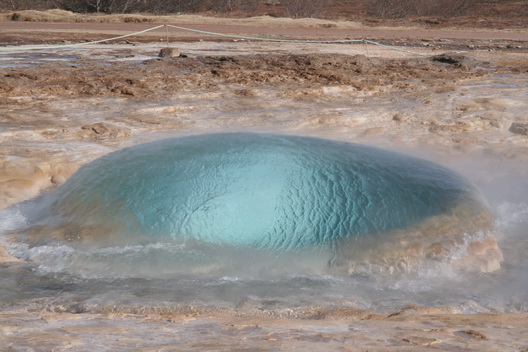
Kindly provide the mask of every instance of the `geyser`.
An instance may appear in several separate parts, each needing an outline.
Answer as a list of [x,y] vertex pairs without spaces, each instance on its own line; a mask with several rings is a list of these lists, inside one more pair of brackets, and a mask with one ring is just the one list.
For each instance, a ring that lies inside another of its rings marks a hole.
[[[432,219],[453,214],[459,209],[475,209],[474,214],[487,213],[474,187],[458,174],[427,161],[361,145],[299,136],[236,133],[204,135],[169,139],[128,148],[109,154],[84,166],[46,200],[32,223],[63,228],[71,239],[92,232],[108,236],[166,236],[177,240],[270,250],[294,250],[306,248],[331,248],[373,236],[381,240],[400,230],[420,226]],[[463,218],[469,214],[464,210]]]

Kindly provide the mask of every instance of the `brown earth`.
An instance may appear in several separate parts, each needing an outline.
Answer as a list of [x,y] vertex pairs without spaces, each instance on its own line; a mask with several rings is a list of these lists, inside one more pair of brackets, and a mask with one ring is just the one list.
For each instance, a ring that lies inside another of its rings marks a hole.
[[[401,59],[368,58],[363,55],[310,54],[298,55],[267,54],[257,55],[194,57],[181,56],[176,58],[148,60],[141,64],[124,62],[114,63],[110,66],[91,64],[66,66],[62,64],[6,69],[0,77],[0,91],[4,97],[3,104],[13,103],[8,97],[37,94],[57,95],[110,96],[132,96],[146,98],[161,98],[170,96],[175,92],[190,89],[194,86],[205,88],[216,89],[223,84],[249,86],[291,85],[295,86],[314,85],[346,85],[362,91],[376,90],[381,86],[388,86],[405,91],[414,89],[409,80],[420,80],[429,88],[437,88],[445,85],[445,81],[460,80],[481,76],[484,72],[472,70],[477,64],[490,67],[490,63],[478,63],[459,55],[435,56],[431,58]],[[528,65],[497,69],[501,71],[517,71],[528,70]]]
[[[135,39],[127,44],[109,44],[57,51],[2,51],[8,59],[0,70],[0,208],[26,200],[58,186],[82,164],[118,148],[168,136],[208,132],[248,130],[311,135],[395,147],[408,146],[443,153],[438,159],[448,164],[484,156],[510,162],[518,177],[528,177],[526,140],[528,63],[525,40],[509,37],[507,32],[471,33],[453,31],[465,39],[428,39],[427,35],[414,35],[382,29],[377,36],[404,36],[385,40],[404,46],[411,45],[418,55],[393,51],[386,48],[360,45],[275,44],[227,41],[190,43],[198,37],[172,34],[170,42],[184,54],[178,58],[155,58],[161,45],[138,44]],[[448,350],[453,351],[528,351],[526,314],[496,314],[462,315],[453,308],[409,307],[388,315],[343,308],[323,307],[304,320],[239,317],[235,314],[166,314],[153,312],[145,315],[64,313],[47,311],[36,305],[0,310],[0,348],[8,350],[70,350],[86,351],[103,346],[121,350],[234,350],[286,350],[296,348],[305,350],[400,351]],[[47,25],[5,22],[0,40],[32,43],[105,38],[146,27],[131,25],[72,27],[45,29]],[[320,28],[308,33],[305,28],[279,30],[266,27],[273,36],[298,34],[309,37],[338,36]],[[5,266],[19,265],[0,248],[0,260],[8,262]],[[234,32],[261,33],[261,27],[243,30],[232,27]],[[140,39],[159,42],[160,32]],[[495,173],[507,173],[509,169],[496,168]],[[152,330],[159,334],[159,339],[152,339]],[[174,343],[175,336],[181,336],[181,341]],[[443,48],[459,51],[445,53]]]

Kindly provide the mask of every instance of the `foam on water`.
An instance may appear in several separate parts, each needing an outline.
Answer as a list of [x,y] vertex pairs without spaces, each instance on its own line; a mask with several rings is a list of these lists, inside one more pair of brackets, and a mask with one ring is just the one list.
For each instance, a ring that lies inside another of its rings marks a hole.
[[0,231],[4,232],[13,231],[26,227],[28,224],[28,220],[26,215],[28,207],[28,204],[18,204],[6,209],[0,210]]
[[[453,306],[461,313],[487,312],[526,312],[528,276],[524,273],[528,263],[523,250],[528,245],[525,234],[528,222],[527,204],[502,203],[497,207],[504,213],[497,219],[503,238],[501,245],[507,254],[504,267],[496,274],[467,275],[452,269],[448,260],[434,267],[423,268],[415,272],[392,276],[356,275],[349,277],[337,277],[317,270],[324,264],[324,258],[310,267],[293,268],[295,261],[284,257],[272,266],[267,258],[258,259],[253,251],[245,258],[232,256],[231,271],[225,268],[219,272],[211,269],[211,261],[205,261],[200,265],[185,266],[191,259],[174,259],[179,255],[190,255],[180,244],[161,242],[95,248],[62,241],[50,241],[46,244],[31,246],[26,243],[11,242],[7,245],[11,253],[32,263],[28,268],[16,266],[3,268],[0,275],[2,304],[13,304],[37,298],[52,310],[99,312],[110,311],[136,312],[163,311],[185,312],[191,308],[197,311],[236,311],[242,314],[259,314],[282,315],[289,308],[290,314],[302,316],[317,306],[349,306],[386,312],[408,304],[432,306]],[[216,253],[217,258],[229,257],[232,253]],[[249,270],[252,264],[260,266],[263,271]],[[233,269],[236,265],[240,265],[238,273]]]

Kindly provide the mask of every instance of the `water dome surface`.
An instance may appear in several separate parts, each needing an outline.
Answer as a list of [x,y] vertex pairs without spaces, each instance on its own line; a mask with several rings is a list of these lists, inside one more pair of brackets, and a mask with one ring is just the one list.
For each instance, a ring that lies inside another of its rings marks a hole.
[[84,166],[53,194],[44,208],[37,214],[37,221],[43,224],[73,224],[80,229],[95,227],[104,232],[168,237],[179,240],[267,249],[290,250],[333,245],[343,240],[383,234],[417,225],[431,217],[451,213],[456,206],[477,200],[474,188],[458,174],[430,162],[375,148],[349,143],[297,136],[240,133],[203,135],[169,139],[128,148],[109,154]]

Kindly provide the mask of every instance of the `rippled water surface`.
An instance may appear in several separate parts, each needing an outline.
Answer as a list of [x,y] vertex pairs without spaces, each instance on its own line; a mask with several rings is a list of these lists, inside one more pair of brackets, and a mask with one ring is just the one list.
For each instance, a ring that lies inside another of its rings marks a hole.
[[[292,250],[336,245],[336,241],[380,235],[379,242],[391,230],[410,228],[431,217],[455,212],[456,207],[476,208],[475,213],[483,211],[478,191],[460,175],[427,161],[360,145],[306,137],[243,133],[230,133],[174,138],[123,149],[84,166],[54,193],[40,200],[39,209],[31,218],[32,224],[47,226],[67,226],[68,237],[115,237],[117,243],[133,243],[132,234],[170,237],[188,248],[188,239],[204,243],[273,250]],[[125,232],[125,239],[118,238]]]

